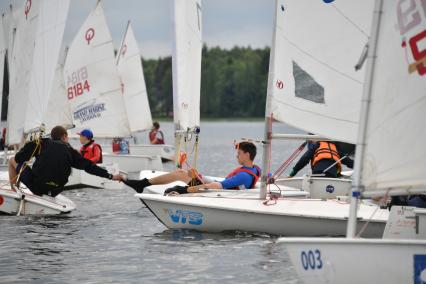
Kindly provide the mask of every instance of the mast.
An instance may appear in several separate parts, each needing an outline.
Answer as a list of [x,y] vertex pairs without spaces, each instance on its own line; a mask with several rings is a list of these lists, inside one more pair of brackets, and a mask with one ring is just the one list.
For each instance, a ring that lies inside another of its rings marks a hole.
[[357,209],[361,193],[364,189],[362,183],[362,168],[365,151],[366,135],[369,111],[370,107],[372,88],[374,80],[374,70],[377,54],[377,45],[379,33],[381,16],[382,12],[383,0],[376,0],[373,15],[373,21],[371,29],[371,34],[370,43],[368,51],[368,56],[369,60],[367,65],[366,76],[363,92],[363,98],[361,104],[360,122],[358,132],[358,139],[355,158],[355,162],[354,177],[352,185],[352,191],[349,216],[347,230],[347,238],[354,238],[356,233]]
[[201,31],[202,21],[201,0],[177,0],[173,2],[174,17],[173,24],[173,39],[172,60],[173,82],[173,108],[174,122],[175,144],[175,161],[177,167],[182,167],[179,162],[181,149],[182,144],[187,143],[193,133],[198,143],[198,139],[200,120],[200,93],[201,71],[201,62],[202,46]]
[[272,45],[270,55],[268,81],[267,99],[266,100],[264,131],[263,147],[262,164],[262,169],[260,190],[259,197],[261,200],[266,199],[267,193],[268,167],[270,162],[268,153],[270,152],[272,132],[269,131],[269,126],[271,122],[272,125],[272,113],[268,113],[271,108],[271,100],[270,96],[272,93],[274,85],[275,61],[275,47],[277,35],[277,22],[278,16],[276,15],[280,12],[278,10],[279,0],[276,0],[275,4],[274,31],[272,41]]

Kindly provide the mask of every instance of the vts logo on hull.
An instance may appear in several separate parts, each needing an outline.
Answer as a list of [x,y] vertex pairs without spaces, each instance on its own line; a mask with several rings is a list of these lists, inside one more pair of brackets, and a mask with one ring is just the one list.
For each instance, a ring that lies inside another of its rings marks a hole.
[[173,222],[177,224],[179,223],[183,224],[200,225],[203,223],[203,214],[198,212],[191,211],[185,210],[179,210],[181,209],[176,210],[170,209],[166,210],[169,216],[172,221]]

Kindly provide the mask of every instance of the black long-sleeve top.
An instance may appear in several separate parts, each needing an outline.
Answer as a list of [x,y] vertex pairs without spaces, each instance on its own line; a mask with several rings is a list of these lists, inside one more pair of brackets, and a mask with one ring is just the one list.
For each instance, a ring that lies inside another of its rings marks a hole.
[[[38,185],[42,185],[48,183],[53,183],[62,188],[66,184],[71,173],[71,168],[74,168],[86,171],[87,173],[106,178],[110,178],[110,174],[104,169],[91,162],[91,161],[82,157],[79,152],[74,149],[67,143],[61,141],[48,139],[41,139],[41,149],[36,151],[35,156],[36,159],[32,167],[32,171],[34,175],[34,182]],[[15,161],[18,163],[22,163],[28,161],[36,148],[36,142],[29,142],[15,155]]]

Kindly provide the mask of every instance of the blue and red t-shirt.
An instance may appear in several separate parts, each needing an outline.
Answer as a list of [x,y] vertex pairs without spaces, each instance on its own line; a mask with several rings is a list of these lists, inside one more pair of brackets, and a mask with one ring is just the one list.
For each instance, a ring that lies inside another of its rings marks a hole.
[[[254,180],[254,178],[251,174],[244,172],[240,172],[235,175],[231,177],[227,178],[220,182],[222,186],[223,189],[232,189],[238,187],[243,186],[247,189],[251,188],[251,186]],[[243,166],[242,168],[248,170],[252,172],[256,175],[260,175],[256,167],[247,167]]]

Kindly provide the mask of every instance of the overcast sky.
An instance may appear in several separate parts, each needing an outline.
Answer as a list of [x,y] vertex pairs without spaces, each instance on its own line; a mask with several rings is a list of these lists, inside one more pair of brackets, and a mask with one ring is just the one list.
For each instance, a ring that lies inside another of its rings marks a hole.
[[[203,22],[203,40],[209,46],[219,46],[225,48],[230,48],[236,45],[241,46],[261,47],[270,46],[272,34],[274,0],[202,0]],[[172,21],[172,0],[103,0],[102,4],[117,49],[128,20],[131,20],[140,48],[142,56],[146,58],[154,58],[171,55]],[[64,38],[65,44],[70,42],[91,10],[95,7],[97,0],[71,0],[70,8]],[[8,12],[10,3],[17,7],[24,4],[25,0],[0,0],[0,8],[2,12]]]

